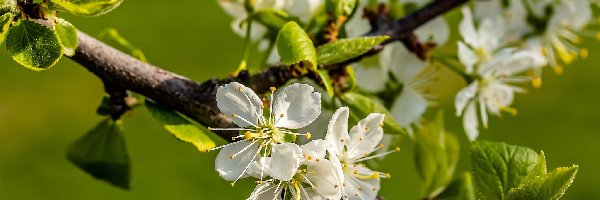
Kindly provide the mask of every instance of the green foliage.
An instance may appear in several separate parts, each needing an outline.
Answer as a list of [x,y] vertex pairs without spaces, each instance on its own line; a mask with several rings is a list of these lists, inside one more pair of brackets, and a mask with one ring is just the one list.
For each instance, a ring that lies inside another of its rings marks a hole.
[[67,56],[73,56],[78,45],[78,41],[77,30],[72,24],[65,20],[61,18],[56,18],[56,23],[54,27],[56,34],[57,34],[64,49],[64,54]]
[[141,61],[148,63],[148,61],[145,55],[142,50],[131,43],[122,36],[119,33],[116,29],[112,28],[108,28],[100,33],[98,37],[101,40],[105,41],[110,40],[115,41],[118,45],[122,46],[125,50],[129,51],[129,55]]
[[329,75],[327,70],[324,70],[320,69],[316,71],[319,76],[323,82],[324,85],[327,92],[329,96],[333,97],[334,95],[334,89]]
[[388,36],[375,36],[373,37],[363,37],[343,39],[333,42],[321,46],[316,49],[317,59],[320,64],[334,64],[342,62],[356,57],[368,52],[370,50],[375,46],[380,44],[389,38]]
[[415,158],[416,168],[423,182],[422,187],[424,197],[433,198],[443,191],[446,186],[452,179],[459,156],[459,145],[458,141],[453,135],[446,133],[443,116],[443,112],[439,112],[435,120],[423,127],[419,133],[415,135]]
[[396,134],[405,135],[406,133],[395,121],[389,112],[382,104],[375,100],[377,98],[371,98],[355,92],[347,92],[340,98],[344,105],[348,106],[351,112],[350,113],[351,117],[357,121],[367,116],[371,113],[380,113],[385,114],[384,125],[384,132],[389,133]]
[[325,2],[325,6],[328,13],[332,13],[336,18],[342,16],[348,16],[352,15],[356,8],[358,4],[358,0],[326,0]]
[[130,189],[130,159],[126,147],[125,140],[123,136],[122,125],[120,122],[114,122],[110,119],[106,119],[99,124],[87,134],[78,140],[69,147],[66,154],[67,158],[74,164],[94,177],[106,181],[115,186],[125,189]]
[[552,200],[559,199],[565,192],[572,183],[578,170],[578,166],[576,165],[570,167],[561,167],[554,170],[549,173],[538,176],[536,178],[526,182],[516,188],[511,189],[505,199],[510,200],[532,199],[547,200]]
[[270,9],[262,9],[252,14],[251,19],[264,25],[270,30],[279,31],[287,22],[292,21],[298,21],[298,19],[290,16],[285,12],[284,11],[268,8]]
[[276,40],[276,44],[278,52],[281,58],[283,64],[291,65],[296,64],[302,62],[306,62],[306,64],[310,64],[313,69],[316,69],[317,64],[316,53],[314,46],[312,41],[306,33],[297,23],[292,21],[285,24],[279,33]]
[[101,102],[96,111],[96,115],[97,114],[101,116],[110,116],[112,111],[111,104],[111,100],[109,96],[104,96],[101,101]]
[[10,27],[13,17],[12,13],[6,13],[0,17],[0,44],[4,41],[9,31]]
[[214,141],[207,135],[207,131],[204,131],[205,128],[200,129],[198,126],[193,124],[188,120],[177,113],[173,110],[166,108],[148,100],[144,101],[146,106],[154,118],[158,120],[163,125],[165,129],[171,133],[177,138],[182,141],[186,142],[191,143],[196,146],[199,151],[207,151],[215,147]]
[[545,157],[543,152],[539,155],[531,149],[508,144],[483,141],[477,141],[472,145],[471,154],[472,170],[475,182],[480,198],[487,199],[556,199],[560,198],[571,184],[574,179],[579,166],[557,168],[550,173],[546,173],[546,166]]
[[18,13],[18,8],[17,1],[15,0],[0,0],[0,15],[4,15],[6,13],[10,13],[14,14]]
[[98,16],[106,13],[118,7],[123,0],[50,0],[49,4],[52,9],[56,9],[68,12],[74,14],[84,16]]
[[6,40],[6,45],[8,53],[12,56],[14,60],[27,68],[37,71],[45,70],[53,66],[61,57],[63,53],[63,48],[56,33],[52,29],[29,20],[18,20],[10,30]]
[[471,174],[469,172],[465,172],[459,177],[450,183],[442,193],[435,198],[441,200],[476,200],[475,193],[473,186]]

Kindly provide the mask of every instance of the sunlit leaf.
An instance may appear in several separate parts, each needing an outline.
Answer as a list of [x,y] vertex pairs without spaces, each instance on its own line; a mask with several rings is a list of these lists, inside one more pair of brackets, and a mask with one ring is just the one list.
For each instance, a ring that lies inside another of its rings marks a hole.
[[17,0],[0,0],[0,15],[3,15],[7,13],[18,14],[18,7]]
[[329,96],[333,97],[334,93],[334,89],[329,75],[327,70],[318,70],[316,71],[319,76],[323,82],[324,85],[327,92]]
[[207,130],[203,132],[204,128],[200,129],[198,126],[193,124],[185,118],[180,115],[173,110],[164,107],[150,101],[146,99],[146,106],[154,118],[158,120],[164,127],[168,131],[174,135],[177,138],[185,142],[191,143],[196,146],[199,151],[207,151],[215,147],[215,143],[207,134]]
[[380,44],[389,38],[388,36],[377,36],[373,37],[365,37],[342,39],[338,40],[334,42],[328,43],[316,49],[317,57],[317,61],[321,64],[334,64],[342,62],[357,57],[366,53],[374,47]]
[[3,43],[9,31],[11,22],[12,22],[13,17],[14,17],[12,13],[6,13],[0,17],[0,44]]
[[37,71],[48,69],[58,62],[63,53],[63,48],[56,33],[52,29],[29,20],[20,20],[11,28],[6,39],[6,45],[8,53],[12,56],[15,61],[24,66],[30,69]]
[[67,56],[73,56],[78,45],[78,41],[77,30],[72,24],[65,20],[61,18],[57,18],[56,23],[54,27],[57,34],[64,49],[64,54]]
[[114,122],[110,119],[106,119],[85,135],[70,146],[67,151],[67,158],[74,164],[97,179],[101,179],[115,186],[125,189],[130,189],[130,159],[127,150],[121,123],[119,122]]
[[287,22],[280,31],[277,37],[276,42],[277,49],[280,56],[283,64],[292,65],[304,61],[311,65],[313,69],[316,69],[317,62],[316,55],[316,51],[312,41],[303,29],[295,22]]
[[358,2],[358,0],[325,0],[325,5],[327,12],[332,14],[336,17],[345,16],[350,16],[355,10],[357,6]]
[[562,196],[572,183],[576,175],[579,167],[575,165],[571,167],[564,167],[558,168],[546,174],[539,176],[532,180],[526,182],[517,188],[511,189],[505,199],[510,200],[535,199],[553,200],[558,199]]
[[53,9],[57,9],[72,13],[77,15],[86,16],[98,16],[106,13],[114,9],[120,5],[123,0],[50,0],[50,7]]
[[380,113],[385,114],[384,125],[384,132],[388,133],[405,135],[406,133],[395,121],[387,109],[379,102],[375,100],[377,98],[373,98],[354,92],[346,92],[341,98],[343,104],[349,107],[351,116],[356,119],[361,119],[366,117],[371,113]]

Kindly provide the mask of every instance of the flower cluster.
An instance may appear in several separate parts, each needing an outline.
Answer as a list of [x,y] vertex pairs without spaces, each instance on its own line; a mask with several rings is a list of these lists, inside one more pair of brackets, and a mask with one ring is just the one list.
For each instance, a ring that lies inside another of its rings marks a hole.
[[[217,91],[217,105],[223,113],[232,117],[233,122],[241,128],[210,128],[210,130],[218,130],[239,131],[239,136],[233,137],[239,141],[214,148],[213,150],[221,149],[216,159],[215,169],[224,180],[232,181],[232,187],[240,178],[255,177],[257,185],[249,199],[326,199],[375,199],[380,188],[380,178],[389,178],[390,175],[369,169],[361,162],[383,156],[398,150],[373,155],[383,146],[380,142],[383,136],[383,114],[373,113],[348,130],[349,109],[345,107],[338,109],[330,120],[325,138],[313,140],[303,145],[294,144],[297,136],[311,137],[311,133],[297,133],[295,130],[306,126],[314,121],[319,115],[321,111],[320,93],[314,91],[312,86],[296,83],[288,86],[276,93],[276,88],[271,88],[270,100],[267,107],[251,89],[237,82],[233,82],[220,87]],[[268,106],[268,115],[264,112]]]
[[[465,68],[464,72],[470,79],[469,84],[456,95],[455,104],[458,116],[462,116],[464,129],[470,139],[474,140],[478,135],[478,127],[480,123],[486,128],[488,124],[488,113],[499,117],[502,111],[514,114],[518,113],[516,109],[511,107],[516,93],[523,93],[527,90],[515,85],[521,83],[530,83],[535,87],[541,87],[541,71],[544,66],[550,66],[558,75],[564,72],[561,64],[570,64],[578,57],[586,58],[589,53],[587,49],[578,47],[581,42],[581,36],[589,35],[583,30],[592,18],[591,3],[587,0],[530,0],[526,1],[516,0],[506,1],[494,0],[485,2],[477,2],[474,18],[470,7],[463,7],[462,12],[463,18],[459,25],[459,30],[463,40],[458,42],[458,57],[460,62]],[[479,23],[477,28],[474,23]]]

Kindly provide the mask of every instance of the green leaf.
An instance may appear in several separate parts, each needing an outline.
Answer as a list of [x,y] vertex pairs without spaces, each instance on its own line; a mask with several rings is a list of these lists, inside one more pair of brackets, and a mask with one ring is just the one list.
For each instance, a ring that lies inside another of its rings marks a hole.
[[18,14],[19,12],[18,5],[16,0],[0,0],[0,15],[3,15],[7,13]]
[[542,150],[538,156],[538,161],[537,159],[536,163],[530,173],[528,173],[524,180],[524,182],[526,182],[534,179],[547,173],[547,168],[546,164],[545,155],[543,151]]
[[112,112],[111,104],[111,100],[109,96],[104,96],[102,99],[100,104],[96,111],[96,115],[97,114],[101,116],[110,116]]
[[531,149],[508,144],[483,141],[475,141],[471,148],[471,165],[474,181],[479,192],[483,199],[503,199],[510,189],[516,187],[523,182],[527,175],[534,170],[538,159],[538,154]]
[[290,65],[299,63],[303,61],[311,65],[311,69],[316,69],[317,64],[316,53],[314,46],[312,41],[306,33],[297,23],[292,21],[285,24],[278,34],[276,41],[276,45],[283,64]]
[[564,167],[558,168],[548,173],[526,182],[517,188],[511,189],[505,199],[510,200],[533,199],[548,200],[552,200],[559,199],[571,185],[578,171],[578,165],[574,165],[571,167]]
[[66,157],[74,164],[94,177],[106,181],[115,186],[125,189],[130,189],[130,159],[127,150],[125,140],[123,136],[122,125],[120,122],[114,122],[110,119],[106,119],[100,123],[93,129],[83,137],[76,141],[68,148]]
[[329,75],[327,70],[318,70],[316,71],[319,76],[323,82],[324,85],[326,90],[329,95],[329,96],[333,97],[334,95],[334,89]]
[[64,54],[67,56],[73,56],[78,45],[78,41],[77,30],[72,24],[65,20],[61,18],[57,18],[56,20],[56,24],[54,27],[57,34],[64,49]]
[[215,143],[206,133],[206,131],[201,130],[199,127],[191,123],[191,122],[174,111],[159,105],[146,99],[145,104],[146,106],[154,118],[158,120],[161,124],[162,123],[166,130],[173,134],[177,138],[185,142],[191,143],[196,146],[199,151],[207,151],[215,147]]
[[84,16],[98,16],[106,13],[114,9],[120,5],[123,0],[50,0],[50,9],[58,9],[64,11],[69,12],[73,14]]
[[352,15],[356,8],[358,3],[358,0],[326,0],[325,2],[325,6],[328,13],[332,13],[336,18],[342,16],[348,16]]
[[129,55],[143,62],[148,63],[148,61],[145,55],[142,50],[131,43],[122,36],[119,33],[116,29],[112,28],[108,28],[100,33],[98,37],[98,39],[106,42],[109,40],[111,40],[115,42],[126,50],[130,52]]
[[374,47],[380,44],[389,38],[388,36],[377,36],[373,37],[364,37],[341,39],[334,42],[328,43],[316,49],[317,57],[317,61],[321,64],[334,64],[343,62],[353,58],[357,57],[366,53]]
[[450,183],[446,189],[438,196],[433,199],[446,200],[476,200],[474,188],[473,187],[471,173],[465,172],[459,177]]
[[385,114],[384,125],[384,132],[396,134],[405,135],[406,133],[395,121],[389,112],[382,104],[375,100],[373,100],[377,98],[371,98],[355,92],[346,92],[341,98],[343,103],[350,108],[350,112],[351,116],[355,119],[360,119],[365,118],[368,114],[373,113],[380,113]]
[[265,26],[270,30],[279,31],[287,22],[292,21],[298,21],[298,19],[290,16],[285,12],[280,10],[269,8],[265,9],[262,9],[252,14],[251,18],[255,21],[260,23]]
[[451,180],[454,173],[459,156],[459,145],[458,141],[453,135],[446,133],[443,117],[443,112],[439,112],[435,120],[425,125],[418,134],[415,134],[415,162],[418,173],[423,181],[422,190],[425,198],[433,198],[443,191],[444,189]]
[[12,56],[15,61],[27,68],[37,71],[45,70],[56,64],[63,54],[63,48],[56,33],[52,29],[29,20],[20,20],[11,28],[6,39],[6,45],[8,53]]
[[9,31],[11,22],[12,22],[13,18],[14,17],[12,13],[6,13],[0,17],[0,44],[4,41]]

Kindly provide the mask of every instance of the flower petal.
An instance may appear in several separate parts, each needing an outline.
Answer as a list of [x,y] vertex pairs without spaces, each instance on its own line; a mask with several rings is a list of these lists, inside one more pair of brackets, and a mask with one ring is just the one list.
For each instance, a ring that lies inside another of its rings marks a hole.
[[251,163],[246,173],[250,176],[254,177],[258,179],[264,178],[268,176],[270,176],[271,172],[270,166],[271,162],[271,157],[261,157],[260,159]]
[[[383,90],[385,87],[385,83],[388,79],[388,71],[381,66],[366,66],[360,63],[355,63],[357,64],[353,64],[353,68],[356,75],[356,80],[361,89],[364,89],[371,92],[377,92]],[[375,79],[373,77],[379,77]]]
[[474,47],[480,47],[478,35],[474,25],[473,18],[470,8],[468,6],[464,6],[461,10],[463,15],[463,17],[460,23],[459,24],[459,31],[464,41],[468,44]]
[[465,73],[470,74],[474,73],[474,67],[473,67],[478,61],[478,57],[474,51],[472,50],[466,45],[463,42],[459,41],[458,44],[458,56],[459,60],[465,67]]
[[237,125],[241,127],[246,127],[254,125],[258,125],[259,119],[262,118],[262,110],[261,108],[262,102],[258,96],[249,88],[241,84],[236,82],[232,82],[218,88],[216,97],[217,103],[218,108],[226,115],[230,117],[234,114],[248,121],[247,122],[237,117],[233,117],[233,122]]
[[478,136],[478,123],[476,107],[475,102],[472,102],[467,106],[465,111],[463,115],[463,127],[470,141],[474,141]]
[[346,146],[348,149],[346,155],[349,160],[353,160],[364,157],[369,154],[373,152],[380,143],[383,136],[383,130],[382,126],[384,119],[385,115],[378,113],[372,113],[362,120],[350,130],[350,139]]
[[330,120],[328,124],[327,133],[325,137],[326,141],[331,145],[333,153],[337,155],[341,155],[344,149],[344,145],[349,139],[348,129],[349,107],[341,107],[334,113]]
[[[304,175],[309,182],[309,185],[314,186],[314,191],[316,196],[319,196],[323,199],[341,199],[342,195],[341,190],[342,183],[338,177],[342,170],[341,168],[341,164],[333,162],[329,160],[323,160],[319,162],[314,162],[307,165],[307,173]],[[313,190],[312,188],[307,191]]]
[[420,59],[413,53],[407,50],[403,44],[399,43],[392,43],[385,48],[381,54],[379,61],[382,68],[391,70],[399,81],[403,83],[407,83],[423,70],[428,64],[427,62]]
[[303,156],[307,156],[306,157],[310,156],[312,161],[313,158],[314,159],[318,159],[316,158],[322,159],[324,158],[329,144],[325,140],[319,139],[318,140],[314,140],[308,143],[301,146]]
[[354,172],[361,175],[365,176],[369,176],[375,173],[378,173],[360,165],[355,166],[348,165],[348,167],[345,178],[346,187],[344,189],[345,196],[347,196],[349,200],[353,200],[376,199],[376,197],[380,188],[380,178],[361,179],[354,176]]
[[469,85],[458,92],[455,98],[455,102],[456,114],[458,116],[462,116],[464,112],[464,110],[468,102],[472,100],[475,96],[477,91],[478,85],[478,81],[475,81]]
[[411,88],[407,88],[405,87],[398,98],[394,102],[393,106],[391,107],[390,112],[394,118],[398,123],[402,127],[407,127],[416,122],[417,122],[424,112],[427,110],[428,104],[427,100],[417,91]]
[[424,42],[430,41],[435,43],[438,47],[444,45],[447,41],[449,37],[450,33],[450,29],[447,23],[443,17],[438,17],[433,19],[415,30],[415,35],[417,35],[421,41],[426,41]]
[[[242,141],[225,147],[219,152],[216,158],[215,163],[215,169],[219,174],[222,178],[228,181],[234,181],[240,177],[244,178],[248,175],[244,174],[244,170],[253,160],[254,156],[258,150],[259,145],[248,141]],[[231,156],[236,155],[235,158]]]
[[276,184],[270,182],[266,182],[256,186],[256,187],[249,198],[246,200],[279,200],[282,198],[278,195],[274,195],[277,193],[276,189],[278,189]]
[[283,181],[290,181],[297,171],[303,158],[302,155],[302,150],[297,144],[291,143],[283,143],[281,144],[276,144],[272,145],[270,169],[271,170],[270,175],[272,178]]
[[292,129],[296,129],[304,127],[311,123],[320,115],[321,109],[321,94],[317,92],[314,92],[314,88],[307,84],[295,83],[286,87],[279,92],[275,98],[273,104],[273,113],[275,116],[276,122],[275,126]]

